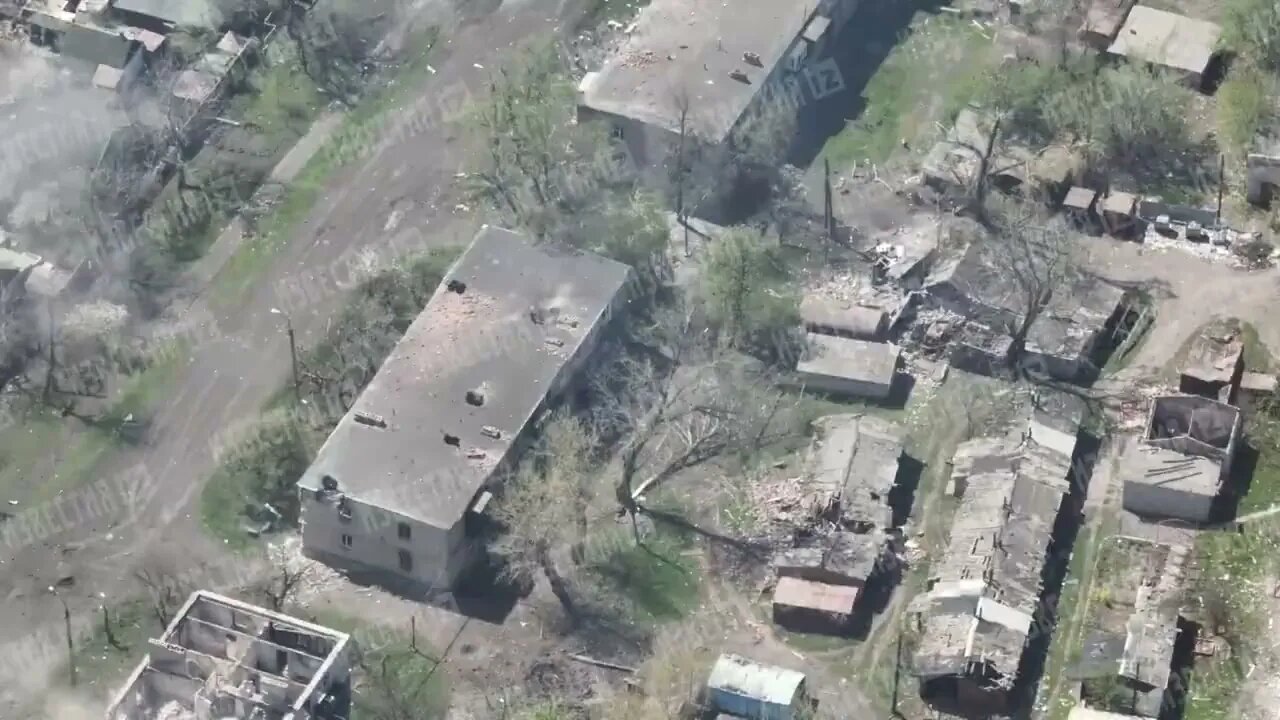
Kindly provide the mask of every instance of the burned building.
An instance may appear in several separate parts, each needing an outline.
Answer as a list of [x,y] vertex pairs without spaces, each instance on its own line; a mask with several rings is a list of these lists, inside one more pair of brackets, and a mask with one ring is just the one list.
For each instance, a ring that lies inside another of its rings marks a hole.
[[1090,708],[1151,718],[1161,717],[1163,710],[1176,704],[1178,694],[1185,693],[1186,687],[1171,687],[1170,679],[1174,670],[1175,652],[1183,626],[1181,614],[1185,598],[1186,575],[1190,568],[1190,548],[1124,536],[1107,539],[1099,551],[1096,581],[1106,601],[1088,604],[1081,664],[1071,673],[1082,680],[1081,695]]
[[872,416],[848,414],[823,417],[815,423],[815,437],[807,455],[801,483],[808,517],[815,525],[834,527],[833,531],[819,531],[795,547],[780,552],[773,562],[779,578],[773,600],[774,621],[793,629],[824,632],[848,629],[867,584],[886,576],[886,562],[896,545],[893,496],[897,487],[899,466],[904,444],[904,432],[895,424]]
[[1197,395],[1230,403],[1234,401],[1244,370],[1244,346],[1242,329],[1237,321],[1226,320],[1213,323],[1200,331],[1190,341],[1184,357],[1178,369],[1179,377],[1179,392]]
[[[1032,631],[1040,616],[1045,567],[1053,545],[1059,516],[1072,484],[1072,458],[1081,414],[1047,407],[1034,411],[1027,426],[1008,437],[978,438],[962,444],[955,455],[950,489],[961,497],[949,540],[928,581],[929,590],[911,605],[922,636],[911,663],[926,699],[942,699],[973,712],[1002,713],[1007,707]],[[1041,410],[1056,417],[1052,423],[1041,417]]]
[[347,717],[350,703],[352,642],[349,635],[206,591],[193,593],[159,638],[149,640],[148,653],[107,708],[106,720],[263,720],[338,720]]
[[1047,257],[1059,251],[1030,246],[1022,250],[1046,256],[1041,260],[1031,260],[1040,267],[1022,268],[1029,274],[1041,273],[1047,278],[1055,275],[1047,302],[1035,297],[1041,281],[1020,282],[1014,269],[998,255],[1016,251],[980,236],[952,257],[940,262],[923,287],[930,305],[967,320],[953,354],[961,367],[980,372],[1005,361],[1013,346],[998,336],[1010,338],[1020,332],[1028,313],[1035,313],[1031,323],[1026,328],[1022,355],[1017,359],[1023,371],[1066,381],[1088,380],[1096,373],[1106,349],[1107,331],[1122,313],[1126,292],[1099,278],[1077,270],[1065,258]]
[[1227,487],[1233,460],[1240,441],[1242,422],[1240,410],[1230,405],[1198,396],[1176,395],[1156,398],[1152,403],[1143,437],[1125,452],[1122,467],[1124,509],[1143,516],[1180,519],[1193,522],[1210,521],[1217,501]]
[[306,553],[338,568],[367,572],[415,592],[451,589],[481,549],[483,512],[491,493],[516,461],[542,411],[564,391],[592,353],[613,313],[623,304],[630,270],[618,262],[544,242],[536,245],[514,232],[486,225],[451,268],[437,290],[333,432],[297,484],[301,496],[303,545]]

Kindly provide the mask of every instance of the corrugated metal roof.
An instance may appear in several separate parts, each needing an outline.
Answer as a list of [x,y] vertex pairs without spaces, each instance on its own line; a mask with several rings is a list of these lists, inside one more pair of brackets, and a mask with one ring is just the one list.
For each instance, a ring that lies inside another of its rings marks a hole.
[[708,682],[708,687],[712,690],[750,698],[777,705],[788,705],[792,703],[805,678],[804,673],[775,666],[763,665],[734,654],[722,654],[715,663]]
[[774,594],[773,604],[791,607],[811,609],[818,611],[846,615],[852,614],[859,592],[858,587],[827,584],[795,577],[784,576],[779,578]]

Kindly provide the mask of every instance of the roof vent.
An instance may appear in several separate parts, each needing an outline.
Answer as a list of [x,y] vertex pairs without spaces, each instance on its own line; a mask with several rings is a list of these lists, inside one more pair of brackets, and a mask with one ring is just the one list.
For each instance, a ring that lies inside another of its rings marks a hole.
[[355,422],[368,426],[383,429],[387,427],[387,423],[382,416],[361,411],[355,411],[354,416]]
[[750,80],[746,73],[739,69],[735,69],[729,72],[729,77],[733,79],[746,84],[750,84]]
[[477,389],[473,390],[468,390],[465,395],[466,402],[470,405],[478,407],[483,406],[485,402],[485,396],[482,389]]
[[760,55],[754,52],[747,51],[743,53],[743,60],[747,63],[756,67],[763,67],[762,59]]
[[481,430],[481,434],[494,439],[501,439],[501,432],[497,427],[486,425]]
[[446,287],[448,291],[460,294],[465,293],[467,287],[466,283],[456,279],[452,279],[447,282]]

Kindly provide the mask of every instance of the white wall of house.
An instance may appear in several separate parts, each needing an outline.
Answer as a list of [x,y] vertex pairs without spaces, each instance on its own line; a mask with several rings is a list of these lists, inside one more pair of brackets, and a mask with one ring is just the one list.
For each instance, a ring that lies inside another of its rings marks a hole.
[[[315,492],[301,490],[303,546],[307,553],[331,565],[348,569],[378,571],[425,588],[446,589],[452,586],[473,555],[475,550],[467,544],[461,520],[447,531],[363,502],[350,496],[346,497],[350,518],[344,517],[334,499],[317,499]],[[408,570],[402,562],[402,553],[407,553]]]

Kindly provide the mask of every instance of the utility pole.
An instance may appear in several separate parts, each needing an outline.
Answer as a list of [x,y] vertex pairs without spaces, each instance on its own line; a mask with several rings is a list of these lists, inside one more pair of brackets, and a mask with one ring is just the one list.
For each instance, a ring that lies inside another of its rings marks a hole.
[[286,317],[286,326],[291,356],[292,373],[295,392],[295,397],[300,405],[302,401],[297,351],[296,346],[295,333],[290,318]]
[[286,329],[290,350],[293,382],[295,393],[295,398],[299,404],[302,404],[299,367],[296,345],[295,335],[290,316],[286,313],[278,308],[272,307],[270,313],[284,316],[286,323]]
[[1220,158],[1219,184],[1217,198],[1217,206],[1215,222],[1216,225],[1215,230],[1220,229],[1222,225],[1221,221],[1225,180],[1225,156],[1223,153]]
[[830,158],[824,158],[824,218],[826,234],[826,241],[824,245],[824,264],[829,260],[830,247],[834,239],[834,223],[833,194],[831,180]]
[[52,586],[50,590],[61,602],[64,609],[64,630],[68,654],[69,682],[72,688],[77,685],[77,673],[74,649],[74,640],[71,621],[71,614],[67,602]]

